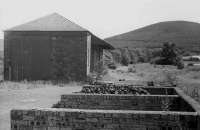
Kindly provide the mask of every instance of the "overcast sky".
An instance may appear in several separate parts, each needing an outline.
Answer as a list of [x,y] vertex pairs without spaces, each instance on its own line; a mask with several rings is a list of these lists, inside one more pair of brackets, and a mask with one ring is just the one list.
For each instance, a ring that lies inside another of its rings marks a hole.
[[98,36],[104,38],[129,31],[151,24],[163,21],[169,21],[180,20],[191,21],[200,23],[200,0],[0,0],[0,38],[3,38],[3,30],[14,26],[19,25],[34,19],[56,12],[62,15],[68,19],[76,23],[89,30]]

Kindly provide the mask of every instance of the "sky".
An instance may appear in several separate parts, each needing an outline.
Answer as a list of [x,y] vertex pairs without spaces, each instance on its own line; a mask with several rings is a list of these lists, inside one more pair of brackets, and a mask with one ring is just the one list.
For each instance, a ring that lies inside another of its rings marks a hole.
[[198,22],[200,23],[200,0],[0,0],[0,39],[4,38],[3,37],[3,30],[7,29],[14,26],[22,24],[46,15],[56,12],[61,15],[85,28],[101,38],[105,38],[122,33],[134,30],[154,23],[166,21],[171,21],[180,20]]

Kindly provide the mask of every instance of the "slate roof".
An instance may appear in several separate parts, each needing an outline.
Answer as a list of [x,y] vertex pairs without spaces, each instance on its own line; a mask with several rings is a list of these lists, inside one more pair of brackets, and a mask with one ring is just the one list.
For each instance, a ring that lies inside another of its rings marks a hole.
[[54,13],[49,15],[48,15],[35,20],[29,22],[21,25],[16,26],[12,28],[5,30],[6,31],[89,31],[85,29],[73,22],[60,15],[56,13]]
[[[86,31],[88,32],[96,38],[94,39],[97,39],[94,44],[98,44],[102,46],[107,49],[114,49],[113,46],[112,46],[103,40],[97,37],[87,30],[73,22],[60,15],[56,13],[54,13],[49,15],[48,15],[35,20],[29,22],[21,25],[16,26],[12,28],[11,28],[4,31]],[[101,42],[96,42],[99,41]]]

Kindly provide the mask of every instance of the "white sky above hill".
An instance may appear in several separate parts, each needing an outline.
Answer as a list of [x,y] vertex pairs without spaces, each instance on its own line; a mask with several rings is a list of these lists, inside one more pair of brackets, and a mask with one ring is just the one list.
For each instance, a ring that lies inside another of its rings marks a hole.
[[183,20],[187,21],[200,22],[200,0],[0,0],[0,39],[3,38],[3,33],[2,31],[8,28],[25,23],[43,16],[56,12],[60,14],[70,20],[76,23],[89,30],[98,36],[104,38],[129,31],[151,24],[163,21]]

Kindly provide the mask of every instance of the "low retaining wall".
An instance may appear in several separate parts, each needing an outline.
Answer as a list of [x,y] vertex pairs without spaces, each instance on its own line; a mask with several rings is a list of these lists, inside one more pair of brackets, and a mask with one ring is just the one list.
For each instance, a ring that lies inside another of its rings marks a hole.
[[61,101],[54,105],[53,107],[56,108],[63,108],[84,109],[97,109],[116,110],[134,110],[155,111],[194,111],[191,107],[178,96],[176,95],[137,95],[139,96],[134,95],[130,95],[100,94],[69,94],[65,95],[61,95]]
[[[80,94],[82,93],[63,95],[61,97],[61,101],[54,106],[59,108],[40,109],[18,110],[11,110],[11,130],[200,130],[200,105],[194,100],[186,95],[179,89],[175,87],[174,91],[178,94],[176,95],[138,95],[108,94]],[[100,110],[93,110],[95,109],[102,109]],[[71,108],[77,108],[75,109],[69,109]]]
[[146,90],[152,95],[177,95],[177,93],[174,88],[170,87],[161,87],[157,88],[153,87],[141,87]]
[[196,112],[171,112],[149,111],[136,111],[104,110],[91,110],[69,109],[36,109],[32,110],[11,110],[11,130],[184,130],[199,130],[198,124],[200,124],[200,119]]

